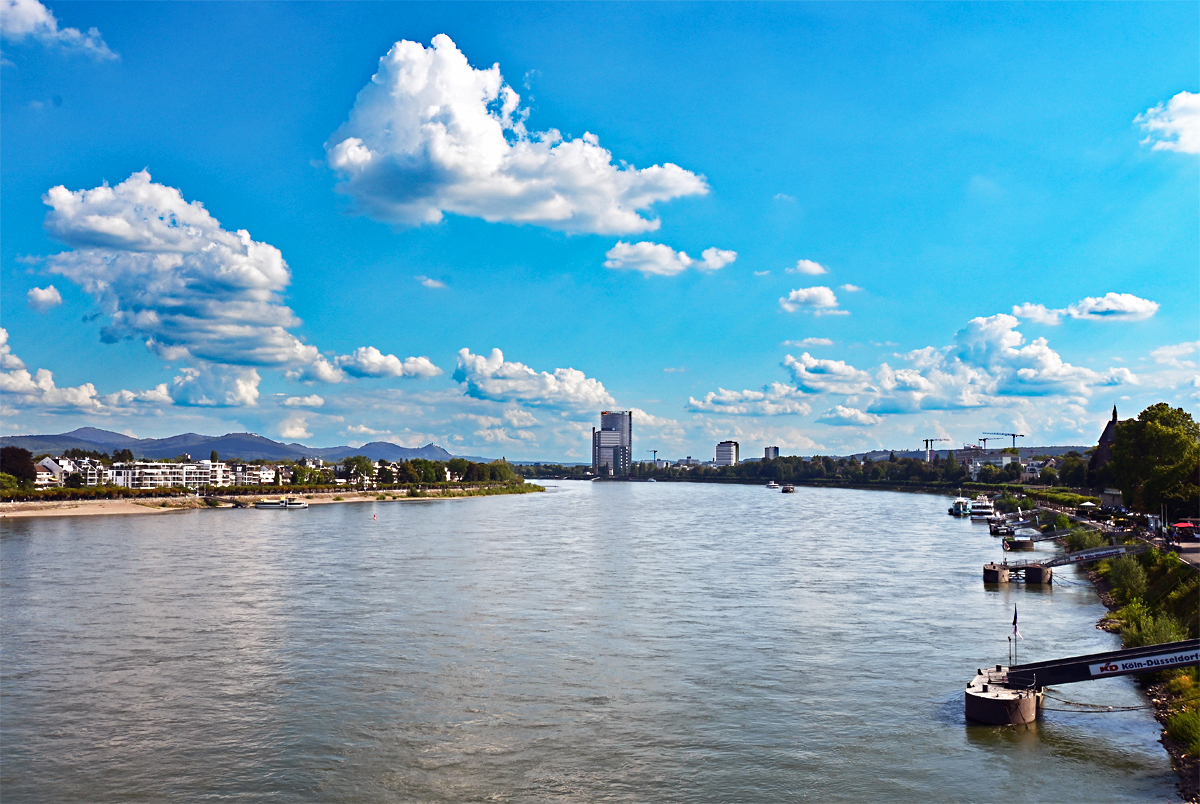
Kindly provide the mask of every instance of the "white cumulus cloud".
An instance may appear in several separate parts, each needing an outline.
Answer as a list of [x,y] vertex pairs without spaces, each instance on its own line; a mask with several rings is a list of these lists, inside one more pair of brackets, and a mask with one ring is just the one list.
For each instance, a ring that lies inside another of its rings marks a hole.
[[440,375],[444,372],[425,357],[410,357],[402,361],[394,355],[385,355],[374,347],[360,347],[354,353],[336,358],[336,365],[355,377],[431,377]]
[[791,313],[801,310],[810,311],[817,315],[846,314],[848,311],[838,309],[838,301],[835,294],[830,288],[823,286],[797,289],[791,291],[788,296],[779,298],[779,306],[785,311]]
[[[368,347],[332,362],[288,331],[301,323],[280,297],[292,278],[280,251],[270,244],[254,241],[246,230],[226,231],[199,201],[187,202],[179,190],[152,182],[149,172],[141,170],[113,188],[107,185],[73,192],[60,185],[49,190],[42,199],[50,209],[43,224],[49,233],[75,249],[48,258],[48,269],[77,283],[94,298],[109,319],[101,338],[109,342],[136,337],[163,359],[192,364],[193,371],[176,379],[177,399],[238,400],[257,398],[247,388],[259,376],[246,367],[282,368],[301,378],[335,383],[345,378],[340,363],[357,376],[431,376],[439,372],[425,357],[403,360]],[[199,374],[215,374],[211,381],[203,381]]]
[[1200,94],[1183,91],[1171,98],[1166,104],[1160,103],[1134,118],[1148,134],[1141,144],[1152,144],[1153,150],[1168,150],[1191,154],[1200,154]]
[[869,410],[880,412],[909,412],[921,409],[931,410],[982,407],[1021,397],[1088,397],[1096,387],[1140,384],[1140,379],[1126,368],[1118,367],[1101,372],[1067,363],[1042,337],[1027,343],[1023,335],[1016,330],[1018,319],[1005,313],[993,316],[975,318],[956,334],[953,345],[941,348],[929,347],[912,351],[903,357],[909,367],[894,369],[886,363],[881,365],[878,374],[878,394],[868,406]]
[[423,275],[419,275],[414,277],[421,284],[426,288],[437,289],[447,288],[446,283]]
[[605,267],[612,269],[624,269],[641,271],[644,275],[655,275],[672,276],[691,268],[702,271],[715,271],[733,262],[738,254],[733,251],[710,248],[703,251],[701,260],[695,260],[682,251],[676,251],[669,246],[645,241],[634,243],[620,241],[606,253]]
[[1072,318],[1097,320],[1138,321],[1152,317],[1161,306],[1156,302],[1125,293],[1110,292],[1102,297],[1088,297],[1067,307],[1066,312]]
[[809,348],[819,346],[831,346],[835,343],[831,339],[820,337],[809,337],[799,340],[791,340],[783,341],[781,345],[786,346],[791,346],[801,348]]
[[519,362],[506,362],[500,349],[494,348],[489,356],[472,354],[466,347],[458,352],[458,367],[453,376],[456,381],[463,384],[467,396],[503,402],[522,402],[527,404],[566,409],[591,410],[613,405],[615,401],[600,382],[573,368],[558,368],[552,372],[539,372]]
[[558,131],[528,132],[518,92],[504,82],[498,64],[484,70],[474,69],[449,36],[439,34],[428,49],[412,41],[398,41],[380,61],[377,72],[359,93],[348,119],[326,144],[328,164],[343,177],[338,189],[352,197],[367,215],[388,223],[410,225],[438,222],[446,212],[497,222],[527,223],[566,231],[623,234],[654,230],[660,222],[640,215],[657,202],[708,192],[704,178],[670,163],[639,170],[626,164],[616,165],[593,133],[567,140]]
[[284,419],[279,425],[279,434],[282,438],[289,439],[295,439],[312,438],[312,433],[307,430],[307,419],[305,415],[301,414],[296,414]]
[[14,396],[17,402],[40,407],[70,407],[86,409],[99,409],[103,406],[92,383],[87,383],[76,387],[60,388],[56,386],[52,372],[46,369],[39,369],[34,373],[29,372],[24,362],[13,353],[8,342],[9,335],[6,329],[0,327],[0,394]]
[[745,390],[735,391],[719,388],[717,392],[708,392],[701,401],[689,396],[688,409],[699,412],[712,412],[741,415],[774,415],[797,414],[805,415],[811,412],[811,406],[803,400],[804,394],[798,388],[775,382],[764,387],[762,391]]
[[823,423],[838,426],[869,426],[877,424],[883,420],[880,416],[864,412],[855,408],[837,405],[820,415],[817,420]]
[[799,388],[809,393],[828,393],[851,394],[861,393],[871,387],[871,375],[842,361],[815,358],[806,352],[797,357],[786,355],[782,365],[789,370]]
[[1051,309],[1041,304],[1027,303],[1013,306],[1012,315],[1045,325],[1058,325],[1063,316],[1076,319],[1093,320],[1134,321],[1144,320],[1155,315],[1160,305],[1156,302],[1138,297],[1132,294],[1110,292],[1102,297],[1087,297],[1062,309]]
[[98,61],[115,60],[119,58],[104,41],[99,31],[94,26],[85,33],[74,27],[61,28],[53,13],[37,0],[0,0],[0,35],[5,41],[16,42],[31,39],[47,46],[58,47],[65,51],[85,54]]
[[35,287],[30,289],[27,294],[27,300],[30,307],[40,312],[44,312],[51,308],[62,304],[62,298],[60,293],[52,284],[44,288]]
[[297,396],[288,397],[284,402],[284,405],[290,407],[320,407],[324,405],[324,399],[320,396],[315,394],[301,397]]
[[789,273],[795,273],[809,275],[820,275],[828,273],[828,268],[814,261],[806,259],[800,259],[793,268],[785,269]]
[[1045,325],[1058,325],[1065,310],[1055,310],[1049,309],[1041,304],[1026,303],[1019,305],[1013,305],[1012,314],[1017,317]]
[[1200,353],[1200,341],[1191,341],[1178,344],[1160,347],[1151,352],[1151,356],[1157,363],[1179,368],[1186,368],[1191,369],[1196,368],[1197,364],[1194,360],[1184,359]]

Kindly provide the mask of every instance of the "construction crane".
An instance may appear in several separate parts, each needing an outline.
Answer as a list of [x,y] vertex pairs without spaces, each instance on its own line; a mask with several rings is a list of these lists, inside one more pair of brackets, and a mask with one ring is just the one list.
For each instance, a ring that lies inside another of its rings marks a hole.
[[656,466],[657,466],[657,450],[645,450],[652,452],[654,461]]
[[930,451],[932,443],[944,441],[950,441],[950,438],[931,438],[929,439],[923,439],[925,446],[926,451]]
[[983,438],[979,438],[978,441],[982,442],[985,452],[987,448],[987,442],[990,440],[997,440],[994,438],[989,439],[985,437]]
[[983,435],[1002,436],[1007,436],[1012,438],[1012,445],[1014,449],[1016,446],[1015,439],[1019,437],[1027,437],[1023,434],[1009,433],[1002,433],[998,432],[992,433],[988,432]]

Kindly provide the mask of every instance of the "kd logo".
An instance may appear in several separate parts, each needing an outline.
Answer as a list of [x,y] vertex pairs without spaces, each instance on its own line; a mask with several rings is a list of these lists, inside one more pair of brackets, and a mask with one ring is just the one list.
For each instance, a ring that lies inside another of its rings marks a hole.
[[1101,666],[1100,671],[1103,672],[1113,672],[1119,670],[1118,666],[1111,662]]

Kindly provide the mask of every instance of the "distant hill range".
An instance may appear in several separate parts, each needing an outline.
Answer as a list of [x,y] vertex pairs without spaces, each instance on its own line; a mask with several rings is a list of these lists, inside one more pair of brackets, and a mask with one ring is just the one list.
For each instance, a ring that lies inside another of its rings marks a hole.
[[419,448],[405,448],[386,442],[371,442],[359,447],[343,446],[315,448],[296,443],[280,443],[253,433],[232,433],[221,436],[210,436],[188,433],[161,439],[138,439],[118,433],[90,427],[85,427],[63,434],[0,437],[0,446],[17,446],[28,450],[36,455],[46,453],[57,455],[68,449],[80,449],[107,453],[128,448],[137,458],[154,459],[174,458],[186,454],[197,460],[207,459],[215,449],[222,460],[234,459],[251,460],[294,460],[306,457],[319,458],[328,461],[339,461],[349,456],[364,455],[373,460],[401,461],[415,458],[444,461],[459,457],[485,463],[488,459],[472,456],[456,456],[439,446],[431,443]]

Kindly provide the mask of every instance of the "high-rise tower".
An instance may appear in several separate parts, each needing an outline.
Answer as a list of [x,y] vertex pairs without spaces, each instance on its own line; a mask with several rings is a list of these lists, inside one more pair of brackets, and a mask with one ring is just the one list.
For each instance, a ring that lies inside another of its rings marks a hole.
[[593,428],[592,441],[593,472],[598,476],[625,476],[630,474],[632,449],[632,411],[602,411],[601,416],[601,425],[599,430]]

